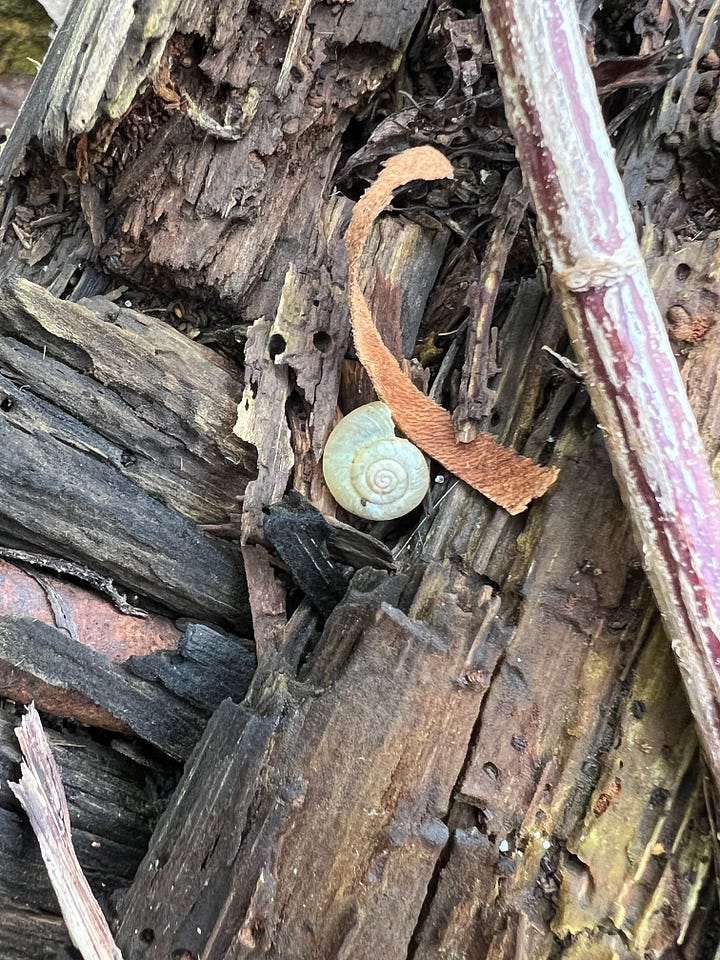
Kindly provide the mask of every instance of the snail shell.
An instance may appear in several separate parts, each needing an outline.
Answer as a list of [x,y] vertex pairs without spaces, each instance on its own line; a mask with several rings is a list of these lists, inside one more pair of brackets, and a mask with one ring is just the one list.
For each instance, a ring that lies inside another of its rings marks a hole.
[[403,516],[420,503],[428,489],[430,480],[428,467],[423,453],[408,440],[397,438],[389,407],[384,402],[373,402],[356,409],[341,420],[328,438],[323,457],[324,480],[337,503],[354,515],[371,520],[388,520]]

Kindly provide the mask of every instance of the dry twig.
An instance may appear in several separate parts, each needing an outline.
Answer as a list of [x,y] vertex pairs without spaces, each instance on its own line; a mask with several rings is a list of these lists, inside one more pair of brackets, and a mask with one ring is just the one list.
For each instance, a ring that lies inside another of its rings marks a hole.
[[8,784],[27,814],[40,846],[42,856],[72,941],[85,960],[122,960],[122,956],[113,939],[106,921],[83,873],[72,845],[70,819],[60,775],[46,739],[38,713],[32,703],[16,732],[23,754],[20,782]]
[[643,549],[644,564],[673,645],[716,786],[720,786],[720,505],[696,424],[645,269],[595,91],[573,0],[483,0],[482,6],[525,181],[531,191],[542,237],[553,266],[555,285],[598,420],[604,430],[617,479]]
[[493,211],[496,221],[492,235],[485,250],[480,268],[480,280],[472,285],[467,301],[471,311],[467,336],[466,353],[459,389],[458,402],[452,415],[457,436],[464,442],[472,440],[478,433],[477,421],[491,412],[494,395],[487,387],[488,374],[499,372],[493,364],[488,371],[488,357],[491,341],[491,327],[496,300],[511,248],[526,212],[529,197],[521,182],[519,171],[515,168],[506,178]]

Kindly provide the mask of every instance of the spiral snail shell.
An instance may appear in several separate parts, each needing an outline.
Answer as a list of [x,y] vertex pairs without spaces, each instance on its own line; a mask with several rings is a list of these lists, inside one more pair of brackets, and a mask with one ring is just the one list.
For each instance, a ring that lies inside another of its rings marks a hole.
[[397,437],[389,408],[384,402],[374,402],[355,409],[341,420],[332,432],[327,442],[323,457],[324,480],[337,503],[354,515],[371,520],[388,520],[403,516],[420,503],[428,489],[430,480],[428,467],[423,453],[408,440]]

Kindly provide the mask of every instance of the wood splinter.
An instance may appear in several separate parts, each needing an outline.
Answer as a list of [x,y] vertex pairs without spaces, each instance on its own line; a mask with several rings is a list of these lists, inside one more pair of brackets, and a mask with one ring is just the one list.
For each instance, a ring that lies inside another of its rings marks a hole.
[[57,765],[52,755],[37,711],[32,703],[16,732],[23,756],[20,782],[7,784],[25,811],[38,840],[42,856],[72,942],[85,960],[122,960],[122,955],[114,941],[104,916],[80,867],[72,842],[69,811]]

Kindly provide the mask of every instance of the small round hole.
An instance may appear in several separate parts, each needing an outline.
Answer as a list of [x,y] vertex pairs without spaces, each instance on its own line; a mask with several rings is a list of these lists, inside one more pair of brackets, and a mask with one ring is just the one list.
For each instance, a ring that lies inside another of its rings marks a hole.
[[489,761],[484,763],[482,768],[483,770],[490,780],[494,781],[498,780],[500,776],[500,772],[497,766]]
[[326,331],[317,331],[313,336],[313,343],[317,350],[322,353],[326,353],[330,348],[332,344],[332,338]]
[[688,264],[683,262],[679,264],[676,268],[675,273],[677,279],[683,282],[687,280],[691,273],[691,268]]
[[287,345],[285,340],[280,334],[272,334],[269,340],[268,347],[269,356],[273,360],[285,351]]
[[142,941],[147,944],[150,944],[154,942],[155,936],[154,931],[150,928],[145,928],[140,932],[139,936]]

